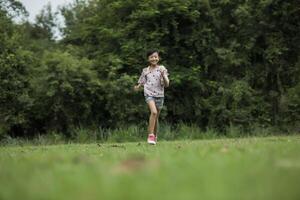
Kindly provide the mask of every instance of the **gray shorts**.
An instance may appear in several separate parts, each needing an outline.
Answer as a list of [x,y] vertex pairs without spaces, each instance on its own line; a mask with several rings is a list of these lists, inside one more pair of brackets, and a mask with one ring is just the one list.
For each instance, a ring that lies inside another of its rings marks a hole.
[[161,110],[163,108],[164,98],[165,97],[157,97],[149,96],[145,96],[145,100],[147,104],[150,100],[153,100],[154,101],[157,108]]

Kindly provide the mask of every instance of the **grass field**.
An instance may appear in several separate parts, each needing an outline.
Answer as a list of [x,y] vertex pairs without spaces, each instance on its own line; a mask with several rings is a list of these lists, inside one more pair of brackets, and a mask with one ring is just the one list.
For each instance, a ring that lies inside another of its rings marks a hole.
[[62,200],[70,199],[74,200],[81,199],[135,199],[139,200],[150,199],[231,199],[247,199],[251,200],[258,199],[276,199],[281,200],[300,199],[300,136],[284,136],[278,137],[230,139],[160,142],[155,146],[150,146],[145,143],[123,143],[115,144],[111,143],[101,144],[73,144],[46,146],[6,146],[0,147],[0,200],[10,199],[15,200],[23,199],[27,200],[44,199]]

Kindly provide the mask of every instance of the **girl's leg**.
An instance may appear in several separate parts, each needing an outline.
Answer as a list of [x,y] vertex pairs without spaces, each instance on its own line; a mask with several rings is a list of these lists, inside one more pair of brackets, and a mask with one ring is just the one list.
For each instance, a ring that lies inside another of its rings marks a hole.
[[150,100],[149,102],[148,100],[148,106],[150,110],[151,114],[150,113],[149,121],[148,132],[149,134],[154,133],[155,126],[157,118],[157,114],[158,114],[156,106],[154,100]]
[[159,126],[159,118],[160,112],[161,110],[157,108],[157,115],[156,119],[155,123],[156,121],[154,129],[154,133],[156,136],[157,137]]

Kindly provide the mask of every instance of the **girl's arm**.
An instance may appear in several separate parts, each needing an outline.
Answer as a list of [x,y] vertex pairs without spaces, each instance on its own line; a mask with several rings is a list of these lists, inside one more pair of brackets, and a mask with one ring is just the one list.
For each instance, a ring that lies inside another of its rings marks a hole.
[[144,70],[143,70],[140,77],[139,78],[138,83],[139,84],[134,86],[134,90],[137,91],[145,84],[146,80],[145,74]]
[[169,87],[169,79],[166,73],[164,71],[163,76],[163,78],[165,87]]
[[169,87],[169,81],[167,69],[163,66],[162,65],[160,71],[161,69],[162,78],[163,76],[164,85],[165,87]]
[[134,86],[134,90],[136,91],[140,91],[139,90],[142,86],[143,85],[139,83],[139,84]]

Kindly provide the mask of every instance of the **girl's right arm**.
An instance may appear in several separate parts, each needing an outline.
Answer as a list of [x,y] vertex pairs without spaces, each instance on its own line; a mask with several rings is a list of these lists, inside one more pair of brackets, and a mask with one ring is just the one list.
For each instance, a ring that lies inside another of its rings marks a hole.
[[135,84],[134,89],[135,91],[139,91],[139,89],[140,89],[142,85],[140,84],[136,85]]
[[134,86],[134,90],[137,91],[145,84],[146,80],[145,74],[144,70],[143,70],[140,77],[139,76],[138,85]]

